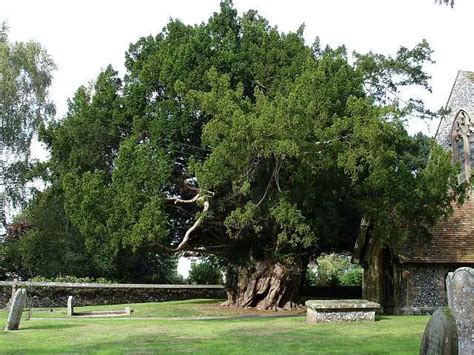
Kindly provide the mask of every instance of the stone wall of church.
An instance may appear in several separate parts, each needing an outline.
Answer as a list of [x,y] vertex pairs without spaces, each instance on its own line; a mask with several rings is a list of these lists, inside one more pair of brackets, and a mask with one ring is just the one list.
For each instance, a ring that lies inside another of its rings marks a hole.
[[403,264],[402,269],[400,287],[399,302],[400,308],[395,312],[401,314],[431,314],[439,307],[447,305],[447,298],[445,281],[448,273],[453,271],[462,266],[473,266],[473,264],[462,265],[458,264]]
[[454,119],[458,111],[462,109],[468,112],[474,112],[474,73],[470,72],[460,71],[457,77],[450,96],[448,104],[448,109],[450,109],[450,114],[444,117],[441,122],[436,137],[437,141],[446,148],[450,148],[450,137]]

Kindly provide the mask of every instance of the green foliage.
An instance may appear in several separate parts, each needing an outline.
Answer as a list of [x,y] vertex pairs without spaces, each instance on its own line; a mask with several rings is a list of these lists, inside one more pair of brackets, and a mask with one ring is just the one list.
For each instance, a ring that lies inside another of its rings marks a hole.
[[362,285],[363,273],[363,269],[359,267],[357,267],[348,271],[344,274],[342,276],[340,279],[340,284],[344,286],[360,286]]
[[362,267],[350,263],[350,256],[342,254],[332,253],[330,254],[323,254],[316,259],[316,266],[314,269],[310,268],[306,271],[305,280],[307,285],[322,286],[335,286],[339,285],[346,286],[361,286],[362,282]]
[[304,276],[303,283],[305,286],[314,286],[318,285],[318,279],[317,274],[312,268],[308,268],[305,272]]
[[[24,203],[27,193],[25,175],[30,167],[30,148],[32,137],[37,131],[39,126],[53,116],[55,111],[54,107],[48,99],[48,91],[52,78],[52,72],[55,68],[53,61],[39,43],[31,41],[27,42],[10,42],[8,38],[8,30],[4,22],[0,29],[0,113],[1,121],[0,144],[8,155],[8,159],[4,160],[2,172],[4,180],[7,201],[16,206]],[[4,208],[4,196],[0,196],[2,203],[0,209]]]
[[199,262],[195,262],[191,264],[191,267],[187,281],[193,284],[212,285],[221,284],[223,283],[222,274],[219,268],[213,263],[208,260],[202,260]]
[[74,283],[94,283],[107,284],[111,284],[114,282],[103,278],[80,277],[79,277],[67,275],[58,275],[58,276],[50,278],[43,277],[39,276],[35,276],[35,277],[29,279],[29,281],[34,282],[51,282]]

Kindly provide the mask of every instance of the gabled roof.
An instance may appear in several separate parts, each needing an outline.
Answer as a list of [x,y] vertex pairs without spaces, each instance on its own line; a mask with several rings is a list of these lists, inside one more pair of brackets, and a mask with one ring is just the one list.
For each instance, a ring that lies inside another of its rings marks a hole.
[[432,230],[432,237],[428,239],[422,239],[406,241],[394,247],[394,252],[398,255],[400,262],[405,263],[474,263],[474,196],[472,196],[461,206],[455,206],[453,213],[447,220],[439,221]]
[[[453,214],[445,220],[439,221],[431,230],[432,236],[429,238],[412,239],[398,242],[390,248],[400,263],[459,264],[463,265],[470,264],[474,264],[474,193],[463,205],[454,207]],[[379,250],[375,246],[382,241],[374,239],[369,224],[363,219],[353,253],[352,262],[363,264],[371,260],[371,255],[375,250]]]

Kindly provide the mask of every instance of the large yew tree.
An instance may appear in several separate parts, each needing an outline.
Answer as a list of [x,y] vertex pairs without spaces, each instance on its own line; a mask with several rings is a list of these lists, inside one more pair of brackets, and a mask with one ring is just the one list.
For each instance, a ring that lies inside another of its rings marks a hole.
[[98,78],[100,85],[91,91],[80,90],[71,102],[69,114],[64,121],[50,128],[43,136],[53,151],[49,169],[64,195],[65,212],[89,245],[105,256],[145,248],[155,253],[174,253],[189,252],[215,256],[227,269],[228,304],[243,307],[277,308],[293,307],[307,262],[322,251],[352,247],[361,217],[370,218],[376,235],[387,240],[424,234],[433,223],[448,212],[459,191],[449,155],[422,136],[410,137],[404,127],[405,120],[422,106],[416,100],[400,108],[396,95],[402,86],[419,85],[428,89],[429,76],[422,70],[423,62],[430,61],[431,51],[426,41],[411,49],[401,48],[393,58],[374,54],[348,56],[345,49],[321,48],[317,40],[311,48],[304,43],[302,27],[295,33],[281,33],[253,10],[239,17],[229,0],[205,23],[192,27],[174,19],[157,36],[143,38],[131,46],[126,56],[126,75],[122,84],[109,69]]

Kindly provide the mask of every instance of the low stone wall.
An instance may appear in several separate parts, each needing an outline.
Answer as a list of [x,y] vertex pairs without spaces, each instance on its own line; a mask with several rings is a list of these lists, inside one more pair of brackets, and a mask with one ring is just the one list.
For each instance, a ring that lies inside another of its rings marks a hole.
[[300,289],[300,297],[306,300],[309,299],[358,299],[362,298],[362,286],[307,286]]
[[[66,307],[68,296],[74,296],[74,305],[78,306],[154,302],[191,299],[200,298],[226,298],[224,286],[218,285],[166,285],[134,284],[111,284],[77,283],[37,282],[16,282],[15,287],[17,288],[22,287],[27,289],[29,299],[32,307]],[[4,281],[0,281],[0,308],[5,308],[12,294],[13,282]]]

